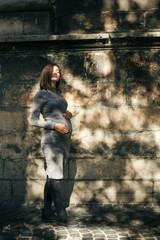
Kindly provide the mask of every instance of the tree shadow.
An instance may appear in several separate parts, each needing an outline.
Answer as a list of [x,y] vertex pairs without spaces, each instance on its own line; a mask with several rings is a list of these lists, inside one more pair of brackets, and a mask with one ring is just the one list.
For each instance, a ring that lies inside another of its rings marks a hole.
[[[56,43],[41,43],[24,45],[27,43],[5,45],[7,54],[0,59],[2,77],[1,82],[1,97],[2,110],[13,112],[13,108],[23,116],[19,120],[24,124],[17,129],[15,124],[12,129],[4,129],[4,134],[16,131],[21,141],[21,149],[18,145],[20,141],[17,136],[15,143],[8,141],[6,145],[8,150],[12,150],[19,155],[22,148],[23,156],[18,156],[22,161],[23,174],[16,179],[10,179],[7,174],[3,177],[9,182],[12,193],[12,200],[16,200],[18,182],[23,185],[23,191],[21,195],[23,199],[40,201],[42,197],[40,193],[44,180],[44,175],[40,170],[43,163],[43,157],[40,147],[40,138],[41,132],[31,128],[29,122],[31,102],[39,84],[38,78],[42,67],[53,60],[59,64],[63,72],[63,88],[66,92],[64,95],[69,102],[70,108],[74,113],[73,123],[74,129],[74,135],[72,139],[71,157],[66,172],[67,176],[62,184],[65,192],[64,200],[68,203],[74,190],[78,200],[81,201],[81,192],[86,191],[82,199],[86,202],[97,200],[98,194],[104,197],[102,201],[108,201],[109,203],[127,201],[124,196],[129,196],[129,202],[135,201],[139,198],[135,196],[136,188],[145,189],[141,202],[149,202],[154,195],[154,170],[147,181],[151,181],[151,186],[142,181],[144,177],[136,169],[138,159],[143,163],[149,164],[150,159],[159,170],[157,157],[159,149],[158,139],[154,131],[159,131],[159,83],[159,51],[155,48],[150,51],[151,47],[146,49],[146,42],[140,42],[136,50],[133,38],[131,46],[128,38],[119,43],[119,47],[115,45],[116,41],[112,40],[113,48],[104,46],[95,50],[97,41],[87,42],[89,48],[83,48],[83,44],[77,48],[77,43],[65,43],[66,45]],[[135,29],[139,21],[138,29],[142,29],[141,11],[137,11],[137,17],[126,12],[117,13],[120,1],[112,1],[112,14],[108,17],[115,20],[111,30],[104,26],[103,9],[103,1],[77,1],[77,5],[72,0],[64,2],[60,1],[57,9],[58,29],[59,33],[72,33],[77,32],[77,26],[81,22],[79,33],[104,32]],[[135,188],[124,182],[133,180],[138,182]],[[96,182],[105,180],[105,185],[93,186],[93,180]],[[27,198],[25,194],[34,181],[35,185]],[[75,183],[84,179],[85,184],[76,188]],[[135,2],[132,10],[141,10]],[[7,163],[8,155],[3,155],[3,162]],[[82,167],[79,178],[77,178],[77,172],[80,166]],[[111,191],[110,196],[104,191],[105,187]],[[83,169],[87,164],[91,168],[88,175],[88,168]],[[39,178],[40,185],[37,189],[37,178]],[[13,196],[13,180],[15,184],[14,189],[15,193]],[[106,169],[114,167],[112,172]],[[113,165],[119,160],[120,165]],[[86,200],[88,192],[90,200]],[[137,159],[134,164],[131,159]],[[96,166],[101,166],[101,172]],[[160,199],[156,195],[155,200]],[[75,16],[70,18],[69,14]],[[26,181],[31,184],[27,186]],[[82,11],[79,15],[77,11]],[[16,122],[14,117],[12,122]],[[118,168],[119,174],[115,169]],[[89,188],[90,180],[92,183]]]
[[[86,212],[87,218],[85,215],[82,219],[82,222],[88,226],[92,227],[93,226],[103,226],[107,226],[114,229],[114,228],[123,230],[124,229],[128,229],[128,232],[133,235],[130,236],[134,237],[138,238],[138,234],[144,235],[149,237],[151,233],[155,235],[159,236],[159,220],[158,220],[160,215],[159,211],[159,207],[153,207],[145,205],[130,205],[124,204],[123,206],[117,205],[113,205],[109,204],[101,207],[94,197],[88,204],[86,209],[89,213],[88,215]],[[137,234],[137,236],[131,236],[134,235]]]

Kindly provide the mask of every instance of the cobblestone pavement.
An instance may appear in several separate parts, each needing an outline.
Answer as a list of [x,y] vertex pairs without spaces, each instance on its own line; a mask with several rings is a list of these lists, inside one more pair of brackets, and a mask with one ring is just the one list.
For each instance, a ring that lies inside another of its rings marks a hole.
[[160,240],[160,205],[106,205],[102,206],[93,204],[91,205],[71,206],[67,209],[68,213],[76,219],[79,225],[76,227],[68,227],[60,226],[56,223],[44,223],[41,219],[41,210],[42,206],[40,203],[32,204],[4,203],[0,205],[0,240],[39,240],[69,239],[72,240],[102,240],[106,239],[111,240],[119,240],[117,239],[126,240],[131,239],[135,240],[142,239],[150,240],[155,239]]

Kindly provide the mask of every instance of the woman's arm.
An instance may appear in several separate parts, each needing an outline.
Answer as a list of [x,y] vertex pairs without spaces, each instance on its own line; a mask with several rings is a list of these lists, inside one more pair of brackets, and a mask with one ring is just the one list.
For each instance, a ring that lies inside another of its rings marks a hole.
[[54,129],[55,127],[56,122],[52,121],[47,121],[41,120],[39,119],[42,107],[44,103],[44,99],[42,93],[39,91],[34,97],[33,101],[31,117],[31,122],[32,126],[36,126],[42,128],[50,129]]

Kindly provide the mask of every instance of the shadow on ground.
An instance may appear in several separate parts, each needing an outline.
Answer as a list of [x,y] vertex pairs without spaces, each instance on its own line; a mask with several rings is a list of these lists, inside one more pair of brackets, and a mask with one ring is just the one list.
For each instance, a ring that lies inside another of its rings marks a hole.
[[64,226],[60,226],[56,223],[45,223],[41,221],[41,209],[42,205],[41,203],[31,204],[14,204],[4,203],[0,205],[1,218],[0,216],[0,240],[7,239],[37,239],[96,239],[98,236],[101,240],[110,238],[127,240],[125,239],[160,239],[160,206],[156,205],[153,206],[149,205],[113,205],[109,204],[105,205],[91,204],[75,206],[71,206],[67,209],[68,213],[78,221],[78,227],[74,228],[68,228]]

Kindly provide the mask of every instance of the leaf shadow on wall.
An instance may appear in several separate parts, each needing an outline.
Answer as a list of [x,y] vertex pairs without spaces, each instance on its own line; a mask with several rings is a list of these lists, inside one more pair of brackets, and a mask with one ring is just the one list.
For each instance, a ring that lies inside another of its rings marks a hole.
[[87,68],[84,61],[84,66],[86,67],[85,78],[83,79],[70,69],[70,73],[73,79],[69,82],[66,80],[66,95],[74,105],[74,115],[73,124],[75,128],[73,139],[72,157],[76,167],[76,179],[74,189],[74,193],[80,202],[93,203],[99,203],[104,202],[111,203],[116,202],[120,203],[131,202],[129,203],[140,202],[147,203],[153,200],[159,201],[159,195],[153,191],[157,188],[155,178],[159,173],[159,161],[157,157],[159,154],[159,82],[158,76],[160,71],[159,64],[159,52],[155,50],[151,52],[142,47],[141,49],[122,49],[106,50],[107,59],[107,63],[112,62],[111,67],[111,72],[106,75],[100,74],[99,68],[98,57],[103,59],[103,54],[99,57],[97,53],[87,55]]

